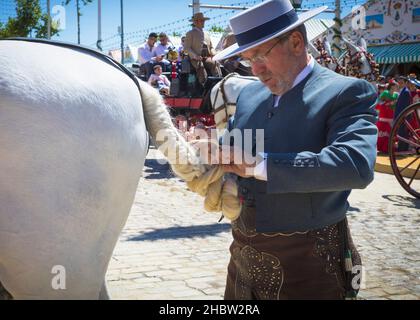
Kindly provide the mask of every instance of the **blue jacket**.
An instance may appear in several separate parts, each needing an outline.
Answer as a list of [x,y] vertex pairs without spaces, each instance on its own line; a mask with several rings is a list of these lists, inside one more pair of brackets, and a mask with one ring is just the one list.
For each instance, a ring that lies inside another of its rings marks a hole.
[[256,226],[258,232],[289,232],[316,229],[335,223],[343,219],[349,206],[347,200],[352,188],[365,188],[373,179],[374,166],[376,158],[376,146],[377,136],[375,103],[376,99],[376,89],[366,81],[339,75],[315,63],[314,69],[303,81],[282,96],[278,108],[273,108],[273,94],[260,82],[251,83],[244,88],[238,98],[233,127],[244,133],[245,128],[254,131],[254,149],[257,143],[254,130],[264,128],[264,151],[267,155],[267,167],[268,181],[263,181],[252,178],[239,178],[239,191],[246,204],[256,206]]
[[406,87],[404,87],[401,91],[399,95],[397,100],[396,107],[394,115],[394,120],[396,119],[403,110],[411,104],[411,95],[409,89]]

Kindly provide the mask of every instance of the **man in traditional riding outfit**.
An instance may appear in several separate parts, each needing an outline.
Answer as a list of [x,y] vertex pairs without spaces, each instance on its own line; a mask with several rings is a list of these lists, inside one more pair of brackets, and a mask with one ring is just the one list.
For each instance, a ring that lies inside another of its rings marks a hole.
[[184,49],[189,56],[192,66],[196,69],[198,80],[203,86],[209,73],[212,76],[221,76],[220,66],[218,62],[213,60],[213,57],[216,53],[209,34],[203,30],[205,23],[209,18],[205,16],[200,12],[195,14],[190,21],[192,21],[194,26],[193,29],[187,32],[184,45]]

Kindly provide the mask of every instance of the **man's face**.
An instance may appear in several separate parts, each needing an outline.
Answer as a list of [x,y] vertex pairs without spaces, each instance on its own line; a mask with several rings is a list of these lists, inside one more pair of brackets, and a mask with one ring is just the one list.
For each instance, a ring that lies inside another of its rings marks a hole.
[[[268,87],[273,94],[281,95],[292,87],[296,74],[296,58],[291,51],[288,38],[280,40],[276,38],[261,45],[246,51],[241,55],[243,59],[251,59],[260,56],[264,57],[263,61],[256,61],[251,63],[252,72],[256,76]],[[270,52],[266,54],[268,50]]]
[[410,91],[414,91],[416,90],[416,86],[412,83],[411,82],[407,82],[407,86],[409,90]]
[[397,80],[399,88],[401,89],[405,87],[406,85],[406,81],[403,79],[401,78]]
[[194,21],[194,25],[199,28],[204,28],[205,23],[205,19],[195,19]]
[[160,42],[162,45],[166,45],[168,42],[168,38],[166,37],[160,37]]
[[150,37],[149,36],[148,41],[149,46],[153,46],[156,42],[158,40],[154,37]]

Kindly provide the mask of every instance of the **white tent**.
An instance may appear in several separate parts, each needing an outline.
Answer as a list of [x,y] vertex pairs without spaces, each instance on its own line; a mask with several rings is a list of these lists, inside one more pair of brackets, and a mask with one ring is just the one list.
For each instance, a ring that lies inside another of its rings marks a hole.
[[[138,59],[138,49],[141,44],[136,44],[132,43],[125,46],[124,59],[124,64],[129,64],[136,63]],[[209,32],[213,45],[216,49],[222,39],[223,33]],[[108,51],[108,55],[117,61],[121,62],[121,49],[113,49]],[[170,42],[177,50],[181,44],[181,36],[168,36]]]

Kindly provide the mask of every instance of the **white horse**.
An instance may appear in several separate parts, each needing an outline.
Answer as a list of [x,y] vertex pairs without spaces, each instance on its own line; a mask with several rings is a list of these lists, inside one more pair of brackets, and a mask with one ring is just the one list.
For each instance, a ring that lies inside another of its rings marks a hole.
[[[168,128],[174,136],[178,135],[157,92],[143,82],[137,83],[105,58],[98,58],[93,52],[49,44],[3,39],[0,44],[0,282],[14,299],[95,299],[108,297],[105,282],[106,270],[116,242],[128,216],[135,194],[148,148],[147,126],[152,136],[156,135],[159,126]],[[190,165],[179,168],[191,170]],[[198,176],[198,170],[191,175]]]
[[251,82],[258,81],[258,77],[245,76],[241,76],[235,73],[231,73],[224,78],[219,82],[211,89],[210,98],[212,109],[214,113],[216,128],[222,130],[226,128],[229,118],[235,113],[236,109],[236,102],[239,95],[242,89]]

